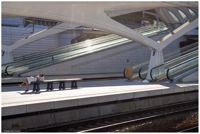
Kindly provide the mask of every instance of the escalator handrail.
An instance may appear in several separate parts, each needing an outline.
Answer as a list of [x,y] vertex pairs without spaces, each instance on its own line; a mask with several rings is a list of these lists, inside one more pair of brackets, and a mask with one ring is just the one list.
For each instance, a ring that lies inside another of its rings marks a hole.
[[9,66],[8,65],[5,69],[5,73],[8,75],[9,75],[7,71],[7,70]]
[[141,67],[139,71],[139,75],[140,79],[145,80],[145,78],[142,78],[141,74],[140,74],[142,69],[145,68],[149,67],[147,66],[146,66],[142,68]]
[[172,81],[174,80],[169,77],[169,72],[170,70],[179,66],[186,63],[191,61],[199,57],[197,56],[196,56],[192,58],[178,64],[171,67],[167,69],[167,74],[166,72],[167,78],[168,80]]
[[151,69],[150,74],[151,79],[154,81],[157,79],[153,79],[152,74],[153,69],[157,68],[161,66],[165,65],[165,63],[160,65],[159,65]]
[[[172,62],[180,59],[189,55],[191,55],[199,51],[197,50],[192,51],[194,52],[190,52],[180,56],[181,57],[178,57],[167,62],[167,63],[171,63]],[[181,52],[180,54],[182,54]]]
[[[51,63],[50,64],[49,62],[47,66],[51,65],[55,65],[53,64],[57,62],[58,63],[59,63],[63,62],[67,60],[76,58],[81,56],[83,55],[79,55],[77,56],[76,54],[76,56],[68,58],[64,58],[66,57],[59,59],[55,60]],[[12,76],[14,76],[22,74],[27,71],[25,70],[20,69],[22,70],[15,72],[12,73]],[[102,51],[102,47],[100,50],[99,48],[95,50],[96,52],[101,51]],[[89,52],[91,53],[85,53],[83,54],[87,54],[87,55],[92,53],[94,52]],[[45,65],[46,63],[42,63],[42,65]],[[28,70],[32,68],[34,68],[32,67],[28,69],[26,70]],[[33,66],[35,67],[39,67],[37,66]],[[123,43],[124,44],[127,42]],[[117,44],[120,45],[122,44]]]
[[[179,57],[178,57],[165,63],[157,66],[151,69],[150,74],[151,79],[154,81],[157,79],[153,79],[152,73],[153,69],[157,68],[164,65],[172,62],[180,59],[187,56],[187,54],[184,55]],[[195,52],[189,52],[191,53],[187,53],[190,54]]]
[[[39,61],[46,60],[50,58],[48,57],[44,58],[42,58],[42,60],[41,59],[37,59],[33,61],[28,61],[30,62],[23,61],[14,65],[13,64],[12,67],[14,66],[15,68],[21,66],[23,66],[31,64],[36,62],[36,61],[40,62]],[[54,57],[61,57],[65,54],[61,54],[53,56]],[[123,41],[115,43],[114,44],[125,42]],[[132,40],[127,40],[127,42],[130,41]],[[75,52],[73,51],[69,53]],[[94,44],[94,46],[95,46],[95,45]],[[17,66],[17,65],[18,65],[19,66]]]
[[[172,56],[165,59],[163,60],[167,60],[173,57],[176,57],[178,55],[182,56],[187,54],[188,53],[192,52],[194,49],[194,52],[197,48],[198,50],[198,46],[191,48],[182,52]],[[179,55],[182,54],[184,55]]]
[[[19,65],[22,66],[33,63],[36,61],[41,61],[37,59],[38,60],[30,61],[28,63],[24,61],[23,61],[19,63],[13,64],[15,65],[10,65],[8,66],[10,67],[16,65],[15,66]],[[45,59],[49,59],[49,57],[45,57],[47,58],[43,58],[43,61]],[[55,57],[58,56],[57,54]],[[59,53],[59,55],[60,55],[60,54]],[[52,56],[51,55],[51,57],[52,57]],[[53,55],[53,57],[54,57],[54,56]]]
[[[159,65],[151,69],[150,75],[153,81],[154,79],[152,77],[151,72],[152,74],[152,69],[153,69],[160,66],[165,65],[167,63],[167,64],[172,62],[176,60],[178,60],[188,55],[189,54],[193,53],[195,52],[190,52],[192,53],[189,53],[180,57],[178,57],[174,59],[167,62],[164,64]],[[141,70],[145,68],[148,68],[148,66],[144,66],[146,67],[140,68],[139,73],[139,77],[144,80],[146,78],[142,78],[140,72],[141,74]]]
[[[32,58],[32,61],[26,61],[28,60],[23,61],[25,60],[19,62],[15,62],[17,63],[10,65],[9,63],[9,66],[12,66],[23,65],[36,62],[36,61],[40,61],[41,59],[38,59],[36,56],[33,60]],[[48,59],[48,58],[54,56],[52,57],[59,55],[64,54],[67,52],[64,53],[59,53],[61,54],[57,53],[59,54],[51,52],[54,54],[51,54],[51,53],[45,57],[42,57],[42,59]],[[71,50],[67,51],[70,52],[79,50],[81,49],[74,48],[76,49],[71,48]],[[88,45],[86,45],[85,45],[81,47],[86,48],[84,47]],[[96,43],[95,45],[91,45],[93,46],[97,45]],[[102,43],[97,43],[100,44]]]
[[[76,47],[79,45],[81,45],[86,42],[84,41],[82,42],[81,42],[69,45],[60,47],[54,49],[48,50],[43,51],[42,54],[42,55],[46,55],[45,54],[50,52],[51,53],[60,52],[58,51],[63,51],[63,49],[69,49],[70,47],[70,49],[75,46]],[[37,52],[39,53],[31,54],[31,57],[30,54],[26,55],[25,54],[24,57],[29,56],[28,59],[29,57],[29,59],[33,57],[38,56],[38,54],[42,53],[41,52]],[[23,56],[18,56],[20,57],[16,57],[15,60],[17,61],[23,57]],[[111,36],[112,38],[113,34],[112,36],[110,35],[108,35]],[[107,38],[109,38],[108,36]],[[100,38],[99,40],[101,40]]]
[[[165,56],[166,55],[167,55],[176,51],[178,51],[185,48],[190,47],[190,45],[194,45],[198,43],[196,42],[191,44],[188,46],[184,46],[186,47],[180,48],[178,49],[168,53],[162,56],[164,56],[163,59]],[[149,62],[149,60],[147,60],[143,62],[138,64],[134,65],[135,66],[142,64],[146,62]],[[194,47],[190,48],[190,49],[194,49],[192,48]],[[168,56],[168,58],[169,58],[169,57]],[[132,67],[133,67],[133,66],[132,65]],[[145,67],[144,66],[144,68],[145,68]]]
[[[56,60],[54,59],[53,63],[58,62],[63,60],[66,60],[66,57],[61,57],[62,58],[56,59]],[[103,47],[95,49],[95,51],[100,51]],[[38,66],[38,65],[29,66],[29,69]],[[46,64],[46,63],[42,63],[40,65]],[[122,43],[122,42],[119,42],[118,44]],[[77,54],[82,54],[83,52]],[[124,42],[124,43],[127,43],[127,42]],[[49,63],[48,60],[47,63]],[[13,72],[13,73],[16,73],[16,72]],[[49,61],[52,62],[52,61]],[[116,44],[115,45],[116,45]],[[104,46],[105,47],[105,46]],[[87,53],[86,53],[87,54]]]

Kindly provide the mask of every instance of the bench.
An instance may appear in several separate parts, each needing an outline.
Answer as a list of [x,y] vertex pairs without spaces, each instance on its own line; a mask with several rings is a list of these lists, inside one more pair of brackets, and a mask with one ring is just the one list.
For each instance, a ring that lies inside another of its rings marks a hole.
[[33,92],[36,91],[40,91],[40,83],[47,83],[47,91],[50,90],[52,91],[54,88],[53,83],[55,82],[59,82],[59,90],[63,89],[64,91],[66,87],[65,86],[65,82],[70,81],[71,83],[71,89],[75,88],[76,89],[78,88],[77,83],[77,81],[81,81],[83,79],[81,78],[75,78],[71,79],[60,79],[46,80],[42,81],[44,82],[40,81],[33,82]]

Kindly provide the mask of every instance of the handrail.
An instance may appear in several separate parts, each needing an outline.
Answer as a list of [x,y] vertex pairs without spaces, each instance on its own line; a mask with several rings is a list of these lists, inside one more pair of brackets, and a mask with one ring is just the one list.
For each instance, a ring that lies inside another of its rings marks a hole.
[[151,69],[150,74],[151,79],[154,81],[157,81],[153,79],[152,74],[152,70],[158,67],[165,65],[166,64],[163,64],[159,65]]
[[[65,55],[60,55],[62,56],[57,59],[54,58],[54,61],[50,60],[52,61],[46,61],[42,63],[41,63],[38,65],[37,63],[37,65],[33,65],[29,66],[29,69],[35,67],[39,66],[39,65],[43,65],[51,62],[57,62],[62,60],[66,60],[73,57],[69,56],[71,57],[67,56],[69,57],[65,57]],[[86,52],[79,52],[74,56],[82,56],[82,54],[88,54],[88,51]],[[102,48],[96,48],[92,51],[99,51],[103,48],[105,47],[100,47]],[[118,43],[113,44],[116,45],[118,45],[122,43],[122,42]],[[25,69],[20,69],[17,71],[14,72],[18,72]],[[112,43],[111,45],[108,46],[113,46],[113,45]],[[90,51],[89,51],[90,54],[92,52]],[[125,41],[124,43],[126,43]]]
[[[178,54],[180,56],[187,55],[185,54],[192,52],[190,51],[194,51],[199,47],[197,46],[192,48],[191,48],[180,53],[174,55],[163,60],[167,60],[177,56]],[[180,54],[181,54],[182,55],[180,55]]]
[[[75,46],[75,47],[81,44],[82,43],[86,42],[84,41],[82,42],[81,42],[69,45],[56,48],[55,48],[48,50],[42,51],[42,53],[56,52],[57,51],[62,51],[64,47],[65,50],[66,47],[70,48]],[[37,55],[38,57],[38,54],[41,54],[41,52],[36,52],[38,53],[31,54],[31,57],[30,54],[26,55],[23,56],[27,56],[31,58],[35,56],[33,55]],[[112,34],[107,36],[106,37],[107,38],[115,37],[117,35]],[[18,56],[20,57],[16,57],[13,59],[18,60],[20,59],[21,61],[22,56]],[[96,41],[103,39],[101,38],[105,38],[103,37],[99,37],[99,39],[97,39],[94,41],[98,40]]]
[[[169,54],[174,52],[177,51],[187,48],[197,43],[198,42],[196,42],[191,44],[187,46],[185,46],[183,47],[168,53],[162,56],[166,57],[165,56],[165,55],[169,55]],[[138,64],[134,65],[135,66],[137,66],[146,62],[149,62],[149,60],[147,60],[143,62]],[[191,48],[188,50],[193,49],[193,47]],[[167,60],[169,58],[168,56]],[[177,53],[180,54],[182,53]],[[132,67],[133,67],[133,66],[132,66]]]
[[[73,51],[73,47],[71,51],[70,49],[68,52],[67,51],[64,53],[57,54],[55,55],[51,54],[47,56],[45,57],[41,57],[39,60],[36,56],[34,59],[33,61],[33,59],[30,61],[23,61],[12,64],[9,66],[15,66],[20,65],[29,64],[39,61],[41,61],[41,58],[45,60],[45,59],[49,59],[49,57],[50,55],[50,57],[55,56],[61,55],[66,53],[68,53],[71,52],[69,53],[74,52],[79,50],[81,49],[74,49]],[[83,48],[87,48],[84,46],[87,46],[87,44],[83,46],[81,47]],[[96,44],[92,45],[90,46],[95,46]],[[101,44],[103,43],[99,43],[97,44]],[[111,41],[113,41],[112,39]]]
[[[191,52],[190,52],[175,58],[166,62],[165,63],[165,64],[169,64],[179,60],[183,60],[182,59],[190,56],[196,54],[194,53],[198,53],[198,50],[196,50]],[[181,52],[180,54],[182,54]],[[184,53],[184,52],[183,51],[183,53]],[[173,57],[173,56],[172,55],[172,57]]]
[[[84,42],[81,42],[69,45],[56,48],[48,50],[43,51],[42,53],[40,52],[34,53],[36,54],[31,54],[31,57],[30,54],[26,55],[23,56],[28,56],[30,58],[35,57],[37,55],[38,57],[38,54],[42,55],[46,55],[46,53],[49,54],[50,53],[54,53],[65,50],[66,49],[72,49],[73,47],[73,49],[77,47],[79,47],[83,44],[87,42],[86,41],[82,41]],[[116,37],[113,35],[111,36],[110,34],[108,38],[107,36],[106,39],[110,40],[108,39],[112,40],[113,38],[120,38],[120,36],[116,36]],[[18,60],[22,58],[22,56],[18,56],[20,57],[16,57],[15,60],[18,59]],[[97,43],[100,43],[97,41],[101,41],[103,39],[100,37],[101,38],[97,40],[96,38]]]
[[9,75],[7,71],[7,70],[9,66],[8,65],[5,69],[5,73],[8,75]]
[[194,56],[196,57],[190,59],[178,64],[173,66],[169,68],[168,69],[166,75],[167,75],[167,79],[171,81],[173,81],[173,79],[170,79],[169,76],[169,70],[170,70],[181,65],[191,61],[197,58],[198,58],[198,56]]
[[[19,63],[17,63],[13,65],[10,66],[17,68],[15,67],[17,67],[31,64],[36,62],[43,61],[51,59],[52,56],[50,57],[41,58],[44,60],[38,59],[37,59],[33,61],[30,61],[26,62],[28,61],[23,61]],[[60,54],[56,55],[53,57],[61,58],[66,57],[65,53]],[[128,41],[122,41],[114,43],[111,44],[117,44],[122,43],[120,44],[125,43],[126,43],[130,41],[131,40],[126,40]],[[72,53],[76,52],[76,54],[79,54],[84,52],[79,52],[77,53],[78,50],[74,51],[68,52],[68,54],[72,55]],[[99,48],[101,48],[100,46]],[[86,49],[85,47],[84,49]]]
[[142,78],[140,73],[143,68],[147,68],[149,66],[144,66],[146,67],[140,68],[139,73],[139,75],[140,79],[145,80],[145,78]]
[[[157,66],[151,69],[150,74],[151,79],[155,81],[152,76],[152,70],[163,65],[171,63],[174,61],[181,59],[184,57],[189,56],[187,55],[191,55],[191,53],[195,53],[196,52],[192,52],[184,55],[171,60],[163,64]],[[140,68],[139,73],[139,77],[144,80],[146,78],[142,78],[141,74],[141,70],[148,67],[149,66],[144,66],[146,67]]]

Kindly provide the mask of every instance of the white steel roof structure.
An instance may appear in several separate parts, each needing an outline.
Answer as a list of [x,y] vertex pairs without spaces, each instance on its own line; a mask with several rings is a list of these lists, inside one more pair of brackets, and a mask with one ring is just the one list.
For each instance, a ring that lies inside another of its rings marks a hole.
[[[152,52],[149,66],[149,70],[154,67],[158,65],[163,64],[163,60],[162,49],[166,47],[170,43],[180,37],[194,29],[198,27],[198,17],[193,15],[198,13],[198,1],[187,2],[173,1],[164,1],[160,2],[158,1],[146,2],[132,1],[130,2],[2,2],[2,16],[30,17],[42,18],[51,20],[55,20],[63,23],[67,23],[76,25],[82,25],[99,29],[104,30],[110,33],[116,34],[127,38],[137,42],[149,48]],[[155,9],[165,23],[172,23],[183,22],[184,20],[183,16],[181,16],[179,10],[181,10],[190,20],[185,23],[174,31],[159,41],[157,42],[136,32],[129,28],[115,21],[110,18],[111,17],[123,14],[141,11],[148,10],[151,9]],[[12,46],[8,48],[3,47],[3,51],[12,52]],[[37,38],[32,40],[38,40],[38,36]],[[147,80],[149,76],[149,72],[147,78]]]

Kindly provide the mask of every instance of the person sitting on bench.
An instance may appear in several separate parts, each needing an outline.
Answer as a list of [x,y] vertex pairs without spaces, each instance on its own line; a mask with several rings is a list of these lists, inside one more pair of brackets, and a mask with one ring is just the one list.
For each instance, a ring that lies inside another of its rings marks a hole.
[[32,77],[27,77],[25,81],[21,84],[18,85],[21,87],[22,87],[25,82],[26,84],[27,89],[25,90],[26,92],[29,91],[28,86],[28,84],[32,83],[30,82],[40,81],[44,81],[44,75],[42,73],[37,76],[35,77],[30,76]]

